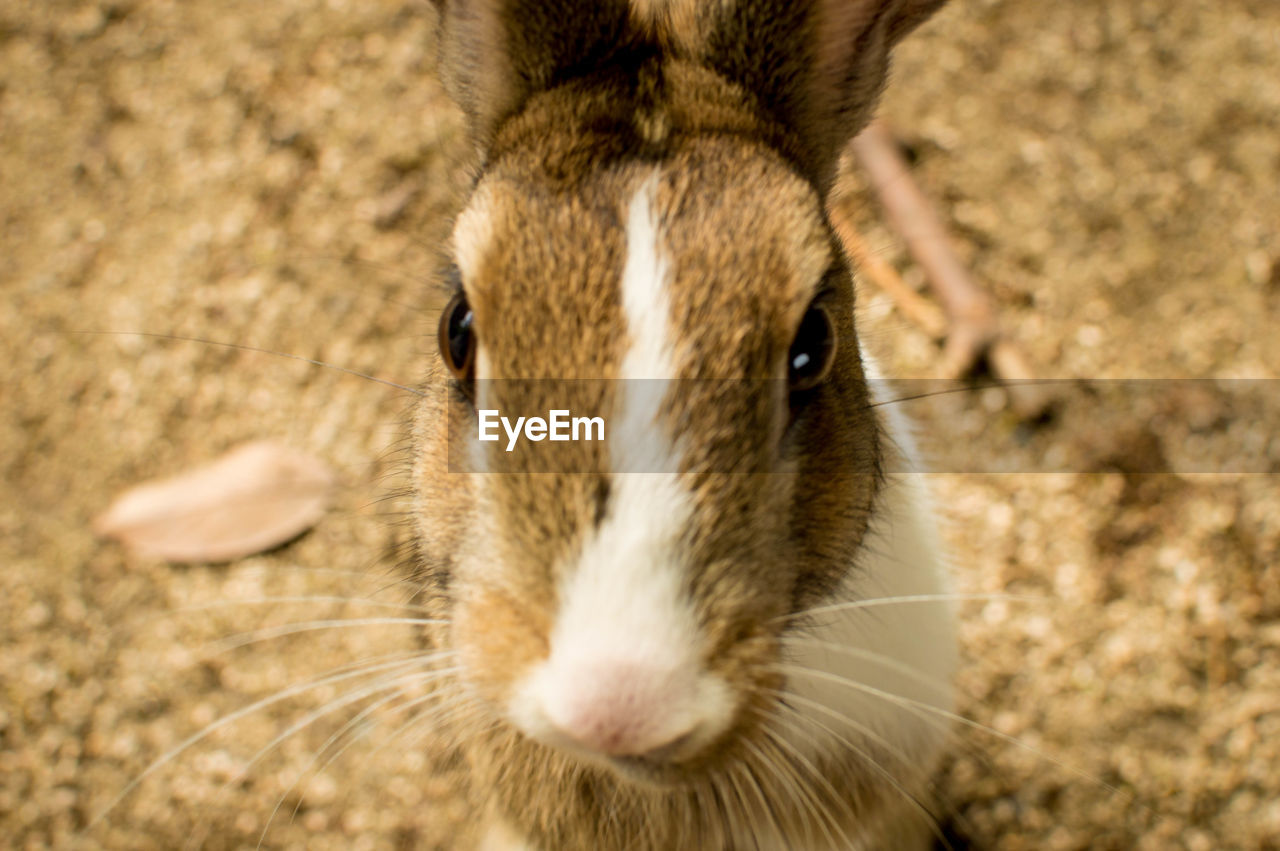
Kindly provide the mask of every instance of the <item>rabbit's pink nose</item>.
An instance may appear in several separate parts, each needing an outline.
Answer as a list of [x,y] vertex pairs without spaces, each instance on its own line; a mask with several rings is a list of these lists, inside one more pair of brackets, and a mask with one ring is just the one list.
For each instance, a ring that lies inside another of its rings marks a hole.
[[552,737],[572,746],[615,757],[666,756],[686,742],[694,739],[707,720],[698,709],[698,672],[660,670],[635,664],[595,662],[573,666],[555,678],[559,687],[543,691],[541,708]]

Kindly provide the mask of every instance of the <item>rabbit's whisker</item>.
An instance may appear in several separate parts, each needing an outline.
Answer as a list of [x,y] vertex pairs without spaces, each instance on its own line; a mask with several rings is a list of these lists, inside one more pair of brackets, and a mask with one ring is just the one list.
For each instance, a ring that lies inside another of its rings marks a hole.
[[350,577],[365,580],[373,578],[368,571],[358,570],[346,570],[335,568],[323,568],[292,564],[293,565],[268,566],[252,565],[254,566],[237,567],[237,576],[255,576],[262,575],[271,576],[282,573],[293,573],[314,574],[319,576]]
[[[358,727],[375,712],[392,702],[405,699],[407,695],[398,689],[405,683],[427,682],[455,673],[458,668],[443,668],[399,677],[390,685],[395,691],[367,706],[349,720],[320,746],[309,761],[296,775],[288,788],[282,792],[267,820],[259,839],[258,847],[261,848],[278,813],[288,796],[308,773],[320,774],[377,726],[377,722],[366,724],[364,729],[352,736],[338,748],[317,768],[317,764],[326,752],[350,732]],[[413,699],[389,711],[395,713],[409,711],[415,706],[436,696],[435,694]],[[290,816],[291,824],[303,802],[301,794]]]
[[740,772],[745,779],[745,784],[760,803],[760,812],[764,813],[775,831],[774,835],[780,838],[785,836],[786,832],[777,816],[776,809],[763,790],[754,772],[750,770],[748,764],[740,761],[733,766],[735,772]]
[[947,681],[928,674],[889,655],[862,648],[819,639],[800,636],[788,638],[790,642],[800,646],[817,648],[867,661],[900,674],[933,691],[945,699],[951,699],[951,684]]
[[369,666],[363,666],[357,670],[326,676],[288,687],[218,719],[185,739],[155,760],[126,785],[91,821],[87,827],[91,830],[129,794],[148,777],[191,747],[239,720],[290,698],[316,689],[376,673],[407,668],[421,664],[417,653],[413,658]]
[[[365,730],[355,736],[325,762],[317,771],[322,771],[358,740],[367,735],[377,725],[367,725]],[[449,700],[442,703],[440,708],[453,712],[460,706],[465,707],[469,701],[460,691],[453,695],[449,696]],[[416,698],[402,706],[396,708],[394,712],[410,711],[425,700],[421,698]],[[339,731],[317,752],[317,757],[327,749],[340,735],[343,731]],[[442,690],[428,697],[442,697]],[[457,672],[456,668],[444,669],[450,673]],[[393,696],[399,698],[407,697],[402,693]],[[301,804],[301,799],[294,810],[294,815]]]
[[[448,669],[427,669],[399,675],[388,675],[377,679],[370,685],[355,690],[325,703],[305,715],[261,748],[248,762],[238,776],[227,784],[232,785],[245,777],[250,769],[269,752],[291,737],[320,719],[346,706],[360,702],[389,689],[399,690],[404,685],[430,681],[443,675]],[[440,653],[421,657],[416,661],[427,664],[447,654]]]
[[[365,756],[365,760],[372,761],[390,745],[417,726],[425,727],[410,740],[404,742],[404,749],[412,748],[435,727],[423,723],[427,721],[450,721],[462,728],[471,723],[478,714],[477,710],[478,700],[458,689],[451,695],[447,695],[437,707],[425,714],[407,719],[392,730],[382,742]],[[418,706],[441,698],[441,693],[437,691],[414,699],[395,709],[395,713],[411,711]],[[349,741],[322,766],[321,771],[339,757],[346,750],[375,729],[377,725],[368,725],[366,729]],[[458,740],[457,744],[485,734],[500,723],[491,723]],[[302,800],[295,807],[295,814]],[[346,795],[350,795],[352,790],[348,789]],[[469,711],[471,716],[463,714]],[[446,684],[454,681],[446,680]]]
[[[289,794],[314,767],[314,775],[322,774],[325,769],[376,726],[376,722],[364,723],[372,714],[388,704],[406,698],[403,692],[396,690],[365,707],[328,738],[316,751],[306,766],[298,772],[291,784],[280,796],[268,819],[259,842],[260,847],[275,817]],[[317,763],[326,752],[345,736],[363,725],[363,729],[353,735],[317,767]],[[304,800],[304,796],[300,794],[290,816],[290,823],[294,822]]]
[[949,710],[944,709],[925,702],[889,692],[830,672],[794,665],[783,666],[796,673],[824,680],[869,694],[900,706],[923,720],[929,715],[942,720],[957,723],[984,733],[1024,750],[1060,768],[1123,797],[1134,800],[1131,794],[1078,767],[1054,757],[1046,752],[1016,737]]
[[[945,847],[951,850],[936,816],[917,796],[909,790],[869,752],[838,731],[817,719],[801,713],[794,707],[784,703],[783,707],[791,711],[796,719],[809,722],[838,740],[853,753],[859,756],[873,769],[898,793],[924,816],[934,837]],[[889,750],[890,755],[896,756],[909,771],[919,773],[920,769],[910,763],[902,752],[865,726],[821,703],[791,693],[786,699],[809,707],[853,728],[855,732],[872,739]]]
[[376,679],[371,686],[359,688],[325,703],[305,716],[256,752],[247,762],[236,775],[230,778],[223,784],[219,794],[224,794],[247,777],[258,762],[279,745],[317,720],[346,706],[368,698],[384,690],[396,688],[402,678],[390,675]]
[[[377,754],[397,738],[402,738],[404,747],[411,748],[420,743],[424,737],[436,730],[439,722],[449,720],[456,722],[465,721],[467,717],[464,712],[478,713],[476,698],[460,694],[454,695],[452,701],[435,706],[419,714],[406,718],[405,722],[390,734],[387,741],[379,745],[373,753]],[[411,709],[438,698],[438,694],[417,699],[406,708]]]
[[831,848],[837,847],[834,836],[828,831],[824,822],[820,803],[810,791],[806,789],[802,781],[794,775],[788,763],[774,755],[766,754],[763,748],[750,740],[746,740],[744,744],[754,758],[760,769],[767,772],[766,776],[775,778],[787,795],[793,797],[801,806],[801,813],[803,818],[806,844],[811,844],[818,829],[826,834]]
[[[457,724],[470,720],[464,715],[458,714],[465,709],[475,715],[479,714],[479,699],[458,689],[437,707],[421,715],[409,718],[402,724],[389,734],[388,738],[371,753],[370,757],[379,753],[398,738],[429,721],[437,721],[450,719]],[[420,742],[422,737],[429,734],[434,728],[426,725],[426,728],[418,731],[412,738],[404,742],[405,747],[411,747]],[[417,699],[405,708],[411,708],[441,697],[439,694],[431,694]],[[440,713],[437,718],[436,711]]]
[[321,631],[328,629],[350,629],[368,626],[395,625],[424,625],[447,624],[447,620],[428,618],[341,618],[291,623],[273,627],[267,627],[234,635],[221,641],[212,643],[205,652],[216,655],[247,646],[299,633]]
[[[893,757],[909,772],[920,773],[915,761],[904,751],[867,725],[845,715],[818,701],[786,691],[773,691],[779,699],[780,705],[795,711],[791,703],[802,704],[839,720],[872,743],[883,749],[887,755]],[[816,670],[793,665],[777,665],[778,670],[787,673],[789,669]],[[927,722],[946,732],[945,722],[929,718]]]
[[947,602],[988,601],[1007,601],[1041,603],[1051,602],[1052,598],[1035,595],[1023,595],[1003,593],[950,593],[946,594],[923,594],[888,597],[876,597],[844,602],[826,604],[776,617],[770,622],[801,619],[821,614],[896,605]]
[[[952,696],[952,684],[943,679],[930,676],[919,669],[904,663],[890,656],[861,648],[799,636],[788,639],[799,646],[816,646],[831,652],[863,659],[901,674],[949,701]],[[948,731],[956,744],[963,748],[975,759],[991,767],[993,763],[989,755],[980,748],[964,742],[956,738],[953,731]]]
[[[383,504],[390,503],[406,499],[408,494],[400,492],[391,492],[366,501],[351,511],[353,515],[369,510]],[[385,518],[400,516],[407,517],[412,515],[412,512],[406,510],[402,512],[387,512],[380,515]]]
[[889,405],[960,393],[977,392],[993,388],[1013,389],[1026,386],[1039,386],[1069,383],[1075,383],[1072,379],[1051,378],[1047,379],[1020,379],[1009,381],[994,381],[986,383],[966,383],[959,386],[955,386],[912,394],[906,396],[869,403],[864,407],[871,408],[885,407]]
[[349,604],[408,611],[427,612],[431,610],[426,607],[405,603],[397,603],[370,598],[333,595],[297,595],[295,596],[269,596],[239,599],[224,599],[196,605],[182,607],[168,611],[163,616],[167,617],[182,614],[241,606],[250,606],[274,604],[315,603]]
[[[282,793],[271,813],[260,837],[260,843],[265,842],[265,838],[274,819],[288,794],[312,768],[321,755],[345,734],[363,722],[363,729],[351,736],[315,770],[318,775],[356,744],[364,739],[378,727],[378,722],[369,723],[364,720],[384,704],[409,697],[404,691],[397,691],[366,708],[331,736],[317,751],[310,762],[297,774],[289,788]],[[428,695],[417,697],[389,711],[393,714],[407,711],[424,702],[439,698],[440,692],[434,691]],[[419,679],[432,680],[431,674],[446,675],[458,670],[454,668],[444,668],[412,674],[405,679],[411,684]],[[300,795],[289,818],[291,824],[305,799]],[[373,758],[385,747],[385,743],[374,750],[368,757]],[[350,796],[352,789],[347,789],[344,799]]]
[[[824,805],[817,791],[808,792],[815,803],[815,811],[820,818],[818,824],[827,838],[832,848],[840,847],[830,830],[830,826],[834,826],[839,830],[843,844],[852,847],[853,843],[843,826],[834,818],[830,807],[841,800],[841,796],[826,777],[802,751],[777,732],[767,727],[763,729],[768,739],[775,747],[786,750],[794,761],[807,771],[829,797],[830,803]],[[806,790],[803,778],[797,776],[797,790]]]
[[[697,803],[697,809],[689,815],[692,831],[701,824],[712,824],[716,821],[708,818],[704,815],[716,811],[709,806],[708,798],[712,796],[710,789],[714,779],[705,779],[696,783],[693,790]],[[698,819],[694,813],[704,814],[701,820]]]
[[725,776],[726,784],[724,791],[732,795],[726,794],[725,799],[726,811],[737,814],[747,827],[748,835],[759,835],[760,831],[758,826],[759,812],[754,808],[748,806],[743,793],[739,778],[741,765],[732,765]]

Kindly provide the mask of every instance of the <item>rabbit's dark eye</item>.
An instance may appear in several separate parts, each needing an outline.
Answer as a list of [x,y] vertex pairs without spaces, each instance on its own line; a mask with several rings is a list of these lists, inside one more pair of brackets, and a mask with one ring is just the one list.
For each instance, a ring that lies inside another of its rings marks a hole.
[[788,378],[792,392],[802,392],[813,388],[823,381],[830,372],[835,359],[836,347],[835,329],[828,310],[823,304],[814,303],[806,312],[788,354]]
[[468,303],[464,292],[460,290],[449,301],[442,314],[439,327],[439,344],[444,361],[452,374],[460,381],[467,382],[473,379],[476,343],[473,328],[474,315]]

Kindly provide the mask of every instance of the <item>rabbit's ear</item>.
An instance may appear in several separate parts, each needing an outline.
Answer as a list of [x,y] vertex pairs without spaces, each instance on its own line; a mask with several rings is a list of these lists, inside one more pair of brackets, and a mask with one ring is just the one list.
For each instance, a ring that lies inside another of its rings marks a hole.
[[634,47],[628,31],[629,2],[622,0],[432,0],[439,13],[441,77],[450,94],[468,115],[474,140],[483,150],[500,122],[516,111],[530,95],[594,68],[605,67],[624,58]]
[[[709,22],[704,13],[682,16],[687,21],[700,19],[697,34],[685,32],[682,40],[720,73],[751,91],[788,132],[795,156],[810,175],[824,184],[830,179],[841,147],[866,124],[886,79],[890,48],[941,6],[946,0],[724,0],[704,5],[703,9],[719,7]],[[670,5],[699,4],[707,0],[668,0]]]

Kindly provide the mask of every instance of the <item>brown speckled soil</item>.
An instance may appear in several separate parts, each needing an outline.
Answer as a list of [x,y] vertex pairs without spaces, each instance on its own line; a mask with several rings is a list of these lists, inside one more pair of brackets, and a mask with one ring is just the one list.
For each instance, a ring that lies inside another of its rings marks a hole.
[[[140,783],[98,824],[88,823],[156,757],[221,716],[358,658],[412,647],[407,626],[394,624],[309,631],[229,650],[228,638],[262,626],[345,617],[381,618],[398,612],[324,596],[395,598],[396,502],[378,499],[396,485],[404,393],[297,361],[212,345],[98,331],[179,335],[279,350],[412,384],[435,316],[423,285],[461,183],[459,122],[431,74],[433,19],[429,4],[404,0],[41,0],[0,0],[0,464],[0,843],[8,847],[253,848],[279,801],[264,847],[434,848],[464,843],[468,825],[447,777],[426,771],[430,740],[412,733],[389,744],[384,730],[404,719],[389,705],[371,717],[385,722],[327,766],[311,758],[353,713],[339,712],[252,764],[255,753],[342,689],[343,681],[286,699],[224,726]],[[954,228],[959,248],[1044,376],[1278,378],[1280,307],[1280,5],[1271,0],[972,1],[957,2],[904,48],[885,110],[917,157],[917,172]],[[961,591],[1029,597],[964,603],[962,711],[1000,736],[962,727],[940,785],[971,847],[1011,849],[1280,849],[1280,479],[1269,475],[1144,476],[1082,471],[938,476]],[[195,463],[249,437],[276,437],[320,454],[343,472],[339,510],[297,543],[229,566],[180,567],[136,561],[90,535],[89,520],[121,487]],[[1026,444],[991,392],[959,396],[938,454],[1000,461]],[[872,343],[902,376],[930,376],[939,365],[938,351],[869,291],[863,301]],[[1124,407],[1093,417],[1088,442],[1109,457],[1172,452],[1164,425],[1136,422]],[[863,227],[910,280],[915,274],[869,201]],[[1033,439],[1070,448],[1083,440],[1067,410]],[[1245,430],[1264,450],[1280,424],[1271,419]]]

